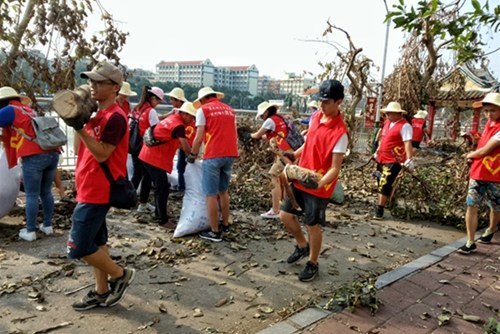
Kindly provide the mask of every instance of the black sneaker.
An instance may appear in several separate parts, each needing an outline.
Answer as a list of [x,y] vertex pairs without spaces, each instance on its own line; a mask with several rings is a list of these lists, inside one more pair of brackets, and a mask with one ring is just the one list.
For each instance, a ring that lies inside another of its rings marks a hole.
[[219,224],[219,231],[223,232],[224,233],[229,233],[230,231],[230,226],[228,225],[224,225],[221,221]]
[[484,244],[488,244],[492,242],[491,241],[493,237],[494,233],[492,233],[486,236],[481,236],[477,241]]
[[384,212],[384,208],[379,206],[375,209],[374,216],[373,214],[372,219],[377,220],[383,220]]
[[287,263],[291,264],[296,262],[302,258],[308,256],[309,254],[309,244],[306,244],[308,245],[304,248],[300,248],[297,244],[295,247],[295,248],[294,252],[287,258]]
[[106,307],[106,300],[108,297],[110,293],[108,292],[102,295],[98,295],[96,291],[92,289],[79,301],[72,304],[73,309],[79,311],[83,311],[91,309],[98,307]]
[[121,301],[125,295],[127,290],[129,286],[135,278],[135,269],[123,268],[124,273],[122,277],[114,280],[109,280],[110,288],[110,294],[106,301],[106,306],[110,307],[115,305]]
[[469,254],[476,251],[476,247],[477,248],[475,244],[473,244],[469,247],[468,248],[466,243],[465,245],[459,248],[458,251],[459,253],[468,255]]
[[215,242],[220,242],[222,241],[221,232],[214,232],[210,230],[211,231],[204,231],[200,233],[199,232],[199,237],[203,239],[208,240]]
[[312,281],[317,275],[319,270],[318,265],[310,261],[309,260],[306,264],[305,268],[299,273],[299,280],[305,282]]

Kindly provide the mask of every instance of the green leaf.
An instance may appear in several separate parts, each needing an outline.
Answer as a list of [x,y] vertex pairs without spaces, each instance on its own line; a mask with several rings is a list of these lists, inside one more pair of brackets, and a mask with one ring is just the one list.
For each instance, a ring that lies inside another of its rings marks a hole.
[[476,11],[477,12],[481,11],[481,6],[478,0],[471,0],[471,3],[474,8]]

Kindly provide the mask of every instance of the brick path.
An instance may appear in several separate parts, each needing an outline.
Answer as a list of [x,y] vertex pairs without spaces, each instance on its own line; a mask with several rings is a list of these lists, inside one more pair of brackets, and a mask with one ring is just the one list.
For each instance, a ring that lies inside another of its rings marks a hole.
[[[353,313],[346,310],[336,314],[319,309],[310,308],[258,333],[261,334],[290,334],[294,333],[341,334],[367,333],[371,334],[434,333],[483,333],[484,322],[492,317],[499,321],[500,307],[500,233],[497,233],[489,245],[477,244],[478,248],[477,252],[470,255],[462,255],[455,250],[466,242],[464,238],[450,245],[441,248],[406,265],[380,276],[377,281],[378,297],[383,303],[376,314],[372,316],[366,308],[359,308]],[[450,319],[446,325],[438,326],[439,315],[449,315]],[[478,316],[483,322],[477,323],[464,320],[463,315]]]

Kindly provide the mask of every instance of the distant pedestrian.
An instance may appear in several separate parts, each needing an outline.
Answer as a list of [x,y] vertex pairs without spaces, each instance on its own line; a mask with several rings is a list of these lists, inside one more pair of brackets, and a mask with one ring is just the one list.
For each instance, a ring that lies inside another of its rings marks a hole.
[[[46,235],[53,234],[52,222],[54,206],[54,199],[52,193],[52,187],[60,155],[60,149],[44,150],[35,142],[26,138],[17,131],[21,131],[31,137],[36,137],[32,124],[32,117],[38,116],[30,106],[32,101],[29,97],[18,94],[13,88],[5,86],[0,89],[0,125],[3,129],[2,134],[2,139],[9,167],[11,168],[17,165],[19,158],[21,162],[21,166],[26,203],[25,209],[26,227],[19,230],[19,237],[29,242],[37,239],[36,232],[37,228]],[[43,222],[38,228],[37,218],[39,207],[39,199],[41,199]]]
[[390,102],[386,108],[380,110],[385,113],[387,118],[384,123],[381,131],[381,139],[373,158],[377,161],[377,169],[380,174],[378,181],[378,197],[377,206],[374,214],[372,218],[378,220],[383,220],[385,206],[392,193],[393,185],[403,166],[410,169],[414,169],[412,142],[412,127],[402,115],[408,113],[403,110],[398,102]]
[[[283,153],[288,152],[293,152],[293,150],[284,138],[286,138],[288,134],[287,126],[282,116],[278,114],[278,105],[269,103],[267,100],[258,105],[256,119],[262,119],[264,122],[258,131],[250,134],[251,138],[260,140],[264,138],[269,141],[274,138],[277,149]],[[272,206],[270,210],[261,214],[261,217],[271,219],[279,219],[280,203],[281,203],[283,190],[280,181],[279,177],[284,168],[284,164],[277,155],[274,162],[269,171],[271,176],[272,190],[271,189]]]
[[78,311],[82,311],[98,307],[110,307],[116,305],[124,296],[129,285],[135,277],[135,269],[120,267],[110,256],[107,244],[108,240],[108,232],[106,224],[106,217],[110,207],[110,183],[106,177],[102,165],[106,165],[114,179],[125,176],[129,134],[127,123],[127,116],[116,102],[116,97],[123,82],[123,76],[119,68],[106,61],[97,64],[91,71],[81,73],[81,77],[88,80],[91,92],[91,98],[97,101],[98,111],[86,122],[81,117],[75,120],[63,118],[67,125],[73,127],[80,140],[78,156],[75,174],[75,181],[77,193],[77,204],[72,215],[72,224],[67,244],[68,258],[73,259],[81,259],[92,266],[96,284],[81,301],[76,302],[71,306]]
[[211,229],[200,233],[199,236],[204,239],[216,242],[223,241],[218,221],[219,213],[219,198],[222,217],[222,229],[229,230],[230,199],[228,190],[234,161],[238,155],[236,123],[236,113],[231,107],[219,100],[224,97],[224,93],[215,91],[210,87],[202,87],[198,93],[198,98],[192,103],[198,110],[196,116],[196,124],[197,130],[191,153],[188,158],[188,162],[193,163],[199,152],[202,142],[204,143],[204,148],[202,170],[202,188],[207,200],[207,207],[208,219]]
[[312,100],[307,103],[307,107],[308,111],[310,114],[307,118],[303,119],[299,119],[302,124],[309,125],[312,115],[319,110],[319,105],[317,101],[316,100]]
[[429,138],[426,127],[426,123],[427,111],[423,110],[419,110],[414,116],[411,122],[413,134],[412,137],[413,156],[420,147],[421,142],[425,139],[426,143]]
[[488,119],[476,150],[467,154],[467,159],[471,160],[470,175],[466,204],[467,202],[466,221],[467,235],[468,239],[465,245],[459,248],[459,252],[463,254],[469,254],[476,251],[475,239],[475,235],[478,225],[478,208],[483,200],[490,209],[489,220],[489,226],[478,240],[478,242],[487,244],[490,243],[500,220],[500,173],[498,173],[500,166],[500,93],[490,93],[485,96],[483,100],[475,103],[474,107],[481,107],[486,114]]
[[322,227],[325,223],[326,208],[335,187],[344,157],[347,150],[348,140],[347,130],[342,117],[340,109],[344,96],[344,87],[338,80],[326,80],[321,83],[319,91],[320,105],[321,109],[312,116],[309,128],[309,133],[305,140],[305,144],[294,153],[295,159],[300,157],[299,166],[319,173],[321,177],[318,181],[302,184],[293,180],[292,189],[295,199],[302,210],[304,218],[304,223],[307,227],[308,239],[304,235],[291,200],[287,197],[281,206],[280,217],[285,226],[295,239],[296,243],[295,250],[287,259],[287,263],[294,263],[307,256],[309,259],[305,267],[299,274],[299,281],[311,281],[318,275],[319,269],[318,260],[322,244]]

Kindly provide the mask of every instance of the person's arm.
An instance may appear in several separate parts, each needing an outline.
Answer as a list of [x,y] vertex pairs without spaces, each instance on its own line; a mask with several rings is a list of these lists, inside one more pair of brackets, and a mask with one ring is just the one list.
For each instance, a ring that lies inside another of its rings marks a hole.
[[191,156],[195,156],[196,157],[198,155],[203,139],[205,135],[205,127],[204,125],[202,126],[198,126],[196,131],[196,135],[194,140],[193,145],[191,149]]
[[[78,155],[80,143],[81,142],[80,137],[77,133],[76,130],[73,130],[73,145],[74,155]],[[68,132],[71,128],[68,127]]]
[[148,122],[149,120],[149,125],[152,126],[156,125],[159,121],[159,117],[157,112],[154,108],[150,110],[149,115]]
[[181,150],[185,152],[186,155],[189,155],[191,152],[191,145],[190,147],[189,143],[186,138],[179,138],[179,146]]
[[191,147],[188,142],[186,138],[186,133],[184,125],[179,125],[173,130],[172,134],[172,138],[179,139],[179,148],[187,154],[188,156],[191,152]]
[[265,126],[262,126],[258,131],[251,134],[250,133],[251,138],[256,139],[262,139],[262,138],[266,133],[269,130],[263,127]]
[[15,111],[13,106],[9,105],[0,109],[0,127],[6,127],[12,125],[14,121],[15,115]]
[[406,154],[406,157],[407,161],[413,159],[413,149],[411,140],[407,141],[404,141],[404,145]]
[[494,137],[490,138],[486,144],[486,145],[478,149],[467,154],[467,159],[483,158],[484,157],[490,153],[496,148],[500,145],[500,140],[498,140],[495,135]]
[[115,114],[110,117],[101,136],[101,141],[98,141],[91,136],[83,129],[77,130],[76,132],[79,136],[82,142],[99,163],[104,162],[108,159],[122,139],[126,132],[127,124],[126,120],[120,114]]
[[332,153],[332,164],[329,170],[323,176],[319,181],[318,184],[318,188],[320,188],[330,183],[338,177],[340,170],[345,154],[343,153]]

